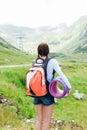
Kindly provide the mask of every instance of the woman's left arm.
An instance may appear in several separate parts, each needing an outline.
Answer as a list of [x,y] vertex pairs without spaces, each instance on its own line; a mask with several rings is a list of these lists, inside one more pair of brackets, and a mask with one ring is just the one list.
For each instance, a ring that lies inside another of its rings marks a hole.
[[65,82],[69,89],[69,94],[71,91],[71,85],[68,80],[64,73],[62,71],[57,61],[55,59],[54,69],[56,72],[64,82]]

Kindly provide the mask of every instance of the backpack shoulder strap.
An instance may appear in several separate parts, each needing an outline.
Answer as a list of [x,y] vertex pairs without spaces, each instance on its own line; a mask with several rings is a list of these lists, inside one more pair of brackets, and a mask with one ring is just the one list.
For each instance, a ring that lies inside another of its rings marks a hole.
[[49,61],[51,58],[46,58],[45,60],[43,59],[36,59],[33,63],[32,67],[39,66],[37,67],[41,66],[46,72],[47,66],[47,65]]
[[43,61],[43,65],[42,66],[45,72],[45,75],[47,81],[47,65],[51,58],[47,58]]
[[47,65],[51,58],[46,58],[43,62],[43,67],[45,71],[47,69]]

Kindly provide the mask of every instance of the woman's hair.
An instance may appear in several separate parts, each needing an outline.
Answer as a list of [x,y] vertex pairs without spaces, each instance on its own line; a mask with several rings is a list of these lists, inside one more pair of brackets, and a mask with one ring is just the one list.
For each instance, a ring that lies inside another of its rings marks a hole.
[[48,56],[49,52],[49,45],[48,47],[47,43],[40,43],[38,46],[37,50],[38,52],[38,58],[40,54],[41,57],[42,56]]

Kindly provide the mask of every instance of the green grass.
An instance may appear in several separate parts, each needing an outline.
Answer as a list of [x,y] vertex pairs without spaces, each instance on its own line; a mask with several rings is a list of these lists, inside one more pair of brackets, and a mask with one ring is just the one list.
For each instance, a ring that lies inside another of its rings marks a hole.
[[31,62],[34,57],[34,56],[29,54],[29,55],[20,51],[12,49],[9,49],[4,47],[0,45],[0,65],[4,65],[17,64],[25,64]]
[[55,105],[54,114],[54,115],[57,119],[70,120],[75,120],[77,123],[87,127],[87,108],[86,110],[87,106],[87,99],[77,100],[71,95],[73,94],[75,90],[79,90],[80,93],[83,93],[87,95],[87,64],[83,63],[69,63],[65,64],[61,64],[65,66],[65,69],[63,70],[66,75],[68,78],[72,86],[72,90],[71,94],[68,98],[60,99],[58,101],[58,105]]
[[[24,68],[18,68],[14,69],[4,69],[0,70],[1,76],[0,74],[1,83],[0,81],[0,86],[3,86],[1,87],[0,88],[0,93],[4,96],[10,100],[12,100],[13,103],[17,106],[18,110],[18,114],[22,116],[31,117],[32,117],[33,113],[32,114],[32,109],[33,105],[32,107],[31,103],[32,98],[28,98],[25,93],[25,79],[26,69]],[[30,106],[31,104],[31,107],[28,106]],[[29,109],[29,113],[28,111]]]
[[[14,103],[13,104],[12,106],[4,105],[0,105],[0,124],[1,128],[3,128],[8,125],[10,125],[13,127],[19,127],[20,124],[20,127],[21,125],[20,130],[23,128],[27,130],[27,129],[22,121],[23,119],[28,118],[35,118],[35,111],[32,98],[25,95],[25,77],[26,71],[29,69],[25,67],[22,68],[18,68],[0,69],[0,94],[2,95]],[[77,100],[72,95],[75,90],[79,90],[79,92],[87,94],[87,64],[83,63],[73,63],[69,62],[67,63],[61,63],[61,64],[63,67],[63,72],[65,73],[69,80],[72,86],[72,91],[70,96],[66,98],[60,99],[58,99],[58,104],[55,104],[53,115],[56,119],[65,120],[74,120],[79,124],[85,127],[87,127],[87,113],[87,99]],[[9,116],[6,116],[7,115]]]

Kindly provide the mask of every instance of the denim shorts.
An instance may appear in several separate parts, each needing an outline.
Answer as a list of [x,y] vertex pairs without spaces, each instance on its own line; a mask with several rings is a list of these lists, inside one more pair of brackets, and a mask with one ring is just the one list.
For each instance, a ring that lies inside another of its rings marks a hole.
[[42,97],[34,97],[34,104],[37,105],[41,104],[47,106],[51,105],[55,103],[54,98],[55,97],[52,97],[48,92],[48,94]]

